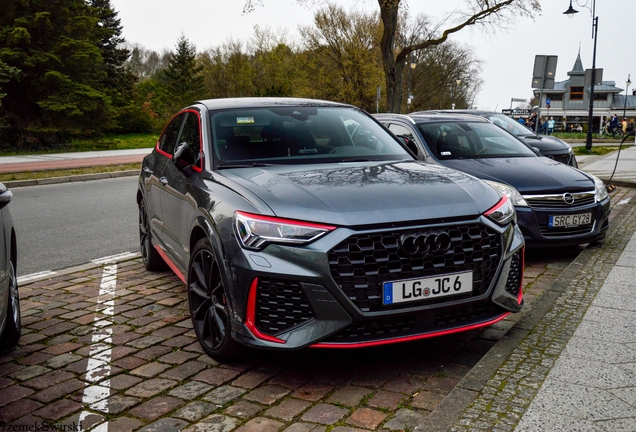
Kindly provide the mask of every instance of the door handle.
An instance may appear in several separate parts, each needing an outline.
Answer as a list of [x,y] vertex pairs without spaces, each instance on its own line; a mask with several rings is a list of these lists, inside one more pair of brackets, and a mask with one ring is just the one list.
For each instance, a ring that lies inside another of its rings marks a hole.
[[169,183],[167,178],[165,177],[161,177],[159,180],[162,185],[167,185]]
[[142,169],[144,173],[148,174],[152,174],[153,173],[151,169],[147,167],[143,167],[143,169]]

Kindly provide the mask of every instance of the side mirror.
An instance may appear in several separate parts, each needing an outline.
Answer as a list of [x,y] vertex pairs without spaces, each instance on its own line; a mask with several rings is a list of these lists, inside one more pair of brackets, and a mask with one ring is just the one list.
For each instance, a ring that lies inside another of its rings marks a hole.
[[12,193],[11,191],[6,189],[4,185],[0,183],[0,209],[3,208],[8,205],[12,198]]
[[533,146],[532,148],[531,146],[531,148],[537,155],[542,156],[542,155],[539,148]]
[[187,143],[181,142],[175,149],[173,153],[172,161],[179,171],[182,171],[195,163],[194,157]]
[[418,156],[418,150],[417,146],[414,141],[403,135],[399,135],[398,137],[400,141],[404,143],[408,149],[408,150],[412,152],[414,156]]

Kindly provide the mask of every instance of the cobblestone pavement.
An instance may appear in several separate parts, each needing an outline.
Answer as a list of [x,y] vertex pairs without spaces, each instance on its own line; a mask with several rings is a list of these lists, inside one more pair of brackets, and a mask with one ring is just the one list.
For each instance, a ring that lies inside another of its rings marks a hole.
[[[173,273],[148,273],[138,259],[74,269],[49,279],[25,283],[20,287],[24,329],[19,348],[0,357],[0,422],[37,427],[47,422],[102,431],[279,431],[300,432],[413,429],[428,422],[452,425],[455,420],[459,431],[467,429],[465,419],[478,423],[500,413],[483,409],[489,403],[476,395],[489,396],[489,391],[478,392],[486,385],[507,397],[523,397],[495,385],[493,379],[479,368],[492,357],[500,363],[505,361],[490,349],[517,339],[508,335],[525,330],[546,302],[565,290],[558,284],[583,258],[605,270],[621,250],[622,227],[602,247],[544,251],[527,254],[524,286],[526,307],[524,311],[486,329],[405,344],[361,350],[307,350],[291,353],[252,352],[246,361],[221,365],[204,354],[197,343],[189,319],[185,286]],[[509,358],[525,367],[532,363],[534,373],[517,379],[530,389],[518,406],[526,406],[542,380],[541,373],[548,372],[561,345],[570,337],[556,331],[544,350],[548,358],[525,364],[516,353]],[[632,189],[619,188],[613,193],[614,217],[624,215],[636,193]],[[581,290],[582,302],[563,304],[567,311],[578,318],[594,294],[590,290]],[[588,277],[590,286],[604,274],[591,266],[589,271],[577,273],[577,280]],[[568,317],[556,315],[553,326],[571,327]],[[501,408],[510,418],[516,422],[521,414],[513,409]],[[463,419],[458,416],[472,402]],[[524,356],[533,360],[540,352]],[[518,368],[511,363],[509,368],[514,374]]]

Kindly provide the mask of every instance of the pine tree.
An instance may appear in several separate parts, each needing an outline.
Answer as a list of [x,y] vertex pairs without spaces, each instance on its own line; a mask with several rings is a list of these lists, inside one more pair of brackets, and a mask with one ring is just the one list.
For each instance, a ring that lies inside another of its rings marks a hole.
[[74,135],[86,135],[98,132],[112,125],[113,115],[110,98],[104,90],[105,73],[99,46],[102,36],[94,9],[82,0],[33,0],[27,1],[5,0],[0,18],[0,60],[10,67],[17,68],[20,72],[2,86],[7,95],[2,99],[3,119],[10,127],[0,130],[0,145],[26,146],[33,147],[52,146]]
[[167,98],[166,102],[170,101],[172,106],[173,111],[178,109],[206,96],[206,90],[203,77],[201,73],[202,67],[197,64],[196,53],[195,47],[183,35],[178,39],[176,52],[171,57],[166,68],[163,72],[163,78],[162,80]]

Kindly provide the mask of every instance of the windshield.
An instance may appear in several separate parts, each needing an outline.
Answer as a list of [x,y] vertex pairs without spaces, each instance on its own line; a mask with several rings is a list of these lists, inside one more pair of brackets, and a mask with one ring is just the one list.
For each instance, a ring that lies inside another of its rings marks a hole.
[[446,160],[450,159],[512,157],[527,157],[536,156],[534,152],[516,138],[491,123],[483,122],[457,121],[447,121],[443,122],[425,123],[417,125],[422,134],[431,153],[440,159]]
[[522,125],[517,121],[510,117],[503,114],[494,113],[483,115],[491,121],[496,125],[509,132],[516,136],[522,136],[535,135],[532,131],[526,127]]
[[279,108],[255,108],[228,110],[212,113],[211,120],[216,167],[226,167],[265,164],[288,164],[355,161],[376,161],[413,159],[397,140],[367,115],[357,109],[342,107],[283,107]]

